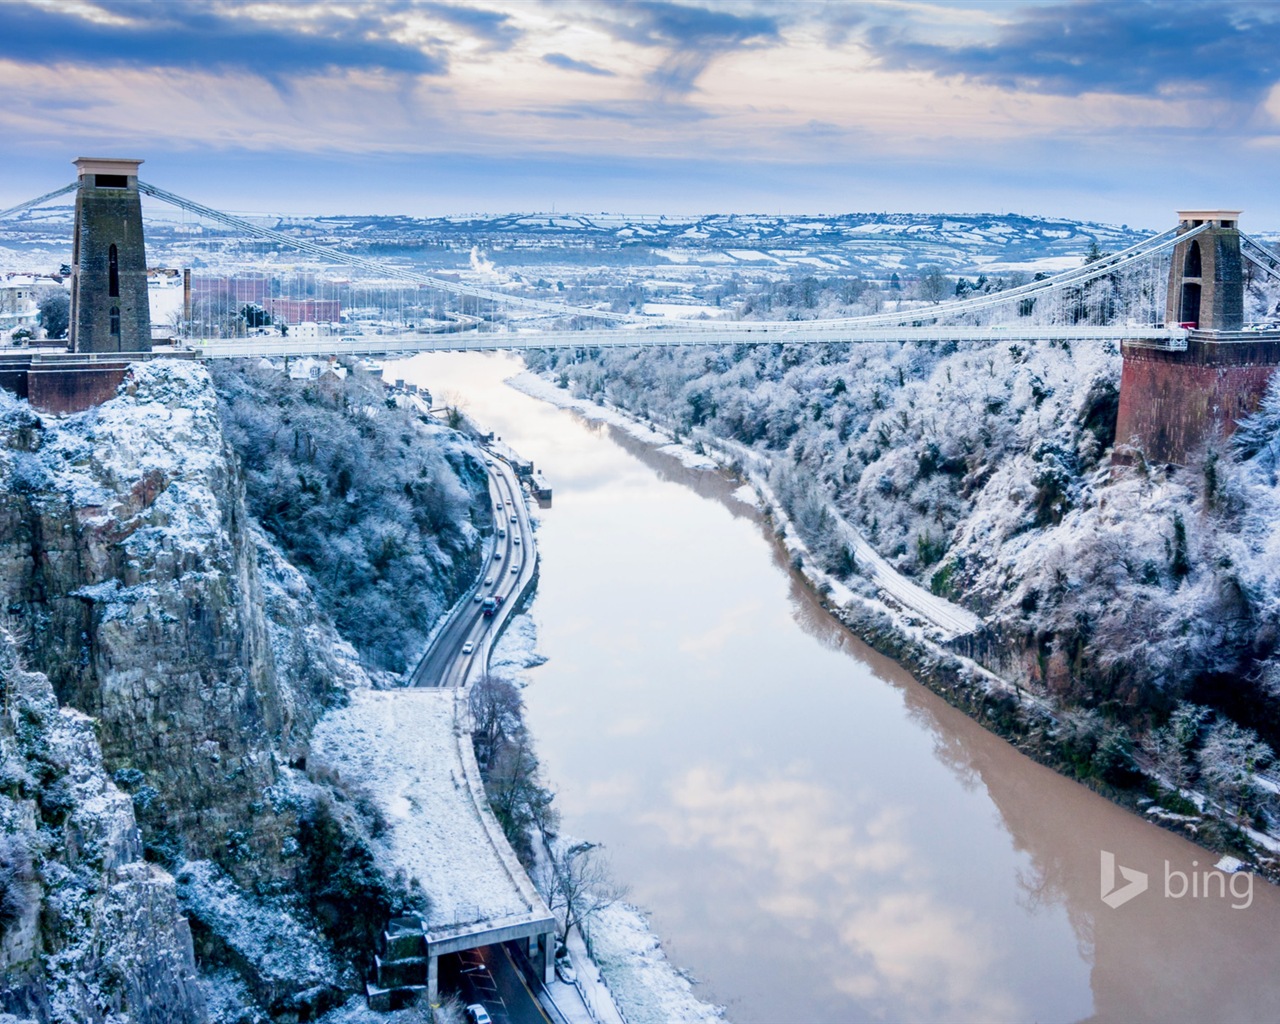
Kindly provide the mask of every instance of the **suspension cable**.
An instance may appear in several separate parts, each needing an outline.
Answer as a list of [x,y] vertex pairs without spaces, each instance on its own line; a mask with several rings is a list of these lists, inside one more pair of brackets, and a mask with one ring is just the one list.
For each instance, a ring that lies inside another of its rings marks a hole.
[[597,319],[642,323],[643,318],[622,314],[576,307],[513,296],[494,290],[460,285],[445,279],[381,263],[279,232],[200,204],[139,180],[138,187],[140,192],[179,208],[236,229],[321,258],[371,271],[382,275],[420,284],[427,284],[459,296],[469,295],[499,301],[507,297],[525,307],[564,316],[585,316]]
[[17,205],[6,210],[0,211],[0,219],[6,218],[76,190],[79,188],[79,179],[68,185],[39,197]]
[[1250,236],[1240,233],[1242,255],[1257,267],[1275,279],[1280,280],[1280,257],[1269,250]]

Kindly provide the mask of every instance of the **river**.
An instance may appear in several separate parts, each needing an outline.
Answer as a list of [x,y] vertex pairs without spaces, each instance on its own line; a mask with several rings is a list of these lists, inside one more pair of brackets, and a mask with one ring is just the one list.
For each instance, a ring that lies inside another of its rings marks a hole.
[[[619,433],[515,392],[501,382],[522,367],[511,357],[432,353],[387,368],[462,406],[547,474],[555,504],[540,516],[541,579],[533,610],[546,663],[528,673],[527,717],[568,834],[604,843],[615,875],[648,914],[672,961],[696,977],[699,997],[725,1005],[734,1022],[969,1021],[1271,1021],[1280,1017],[1280,891],[1258,880],[1210,878],[1210,896],[1199,885],[1218,858],[1038,765],[955,710],[833,622],[790,570],[758,514],[718,474],[693,471]],[[1149,889],[1114,909],[1099,898],[1102,851],[1149,877]]]

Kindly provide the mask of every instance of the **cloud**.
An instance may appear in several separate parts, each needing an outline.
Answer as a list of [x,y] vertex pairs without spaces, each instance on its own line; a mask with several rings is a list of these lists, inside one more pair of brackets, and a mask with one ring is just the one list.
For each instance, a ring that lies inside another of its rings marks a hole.
[[689,104],[672,104],[635,101],[595,102],[572,102],[537,108],[533,107],[526,108],[523,113],[530,118],[544,118],[554,120],[593,122],[623,122],[633,128],[664,126],[668,127],[709,121],[713,116]]
[[434,16],[486,43],[489,49],[500,51],[509,50],[524,35],[512,22],[509,14],[473,7],[467,7],[441,3],[425,3],[418,9]]
[[36,57],[43,66],[63,64],[104,67],[165,68],[232,68],[251,72],[272,80],[333,68],[382,71],[420,75],[441,75],[448,69],[445,56],[390,38],[385,14],[397,8],[346,7],[338,10],[300,5],[287,8],[288,19],[265,21],[241,8],[196,2],[175,4],[149,2],[141,3],[102,3],[77,7],[48,8],[26,3],[4,5],[4,30],[0,35],[0,57],[30,64]]
[[1094,92],[1154,96],[1177,94],[1228,96],[1241,95],[1254,102],[1280,78],[1280,25],[1276,9],[1260,5],[1183,3],[1164,0],[1118,3],[1103,0],[1015,8],[991,41],[956,43],[922,41],[913,29],[879,25],[867,29],[865,39],[884,67],[975,79],[1008,89],[1067,96]]
[[614,77],[614,72],[585,61],[577,60],[562,53],[548,53],[543,55],[542,60],[548,64],[563,69],[598,76]]
[[774,44],[781,41],[778,19],[770,15],[752,13],[744,14],[723,10],[671,2],[645,2],[605,6],[599,24],[616,39],[639,46],[666,49],[668,54],[648,76],[648,81],[663,94],[685,95],[693,90],[699,77],[718,55],[736,49]]

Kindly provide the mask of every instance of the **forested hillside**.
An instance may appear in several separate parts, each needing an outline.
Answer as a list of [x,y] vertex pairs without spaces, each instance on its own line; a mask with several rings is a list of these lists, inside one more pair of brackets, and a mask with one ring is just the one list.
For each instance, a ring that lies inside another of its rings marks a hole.
[[478,556],[477,537],[492,519],[484,469],[476,450],[453,432],[388,403],[381,382],[356,372],[341,380],[328,374],[319,382],[296,382],[280,371],[247,363],[214,367],[224,432],[243,464],[248,509],[305,575],[325,611],[371,666],[399,673],[421,649],[433,627],[475,573]]

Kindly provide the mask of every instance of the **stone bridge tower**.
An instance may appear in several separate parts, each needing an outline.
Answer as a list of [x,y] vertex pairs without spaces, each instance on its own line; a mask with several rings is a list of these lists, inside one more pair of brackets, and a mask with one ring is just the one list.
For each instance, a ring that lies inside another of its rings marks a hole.
[[1240,211],[1179,211],[1179,235],[1208,224],[1207,228],[1191,240],[1179,243],[1174,249],[1171,260],[1166,309],[1166,325],[1181,324],[1205,330],[1220,331],[1239,331],[1243,325],[1243,287],[1244,277],[1238,226]]
[[146,352],[152,348],[143,229],[137,173],[141,160],[98,158],[80,158],[75,161],[79,175],[75,214],[70,332],[70,349],[79,353]]
[[1116,438],[1116,461],[1128,461],[1133,454],[1120,446],[1133,445],[1149,462],[1183,464],[1194,461],[1211,441],[1229,438],[1239,420],[1258,408],[1270,378],[1280,364],[1280,331],[1243,330],[1245,281],[1237,210],[1179,211],[1179,232],[1184,234],[1208,224],[1195,238],[1177,244],[1172,252],[1165,325],[1190,327],[1185,349],[1173,348],[1166,342],[1125,341],[1122,347],[1123,360]]

